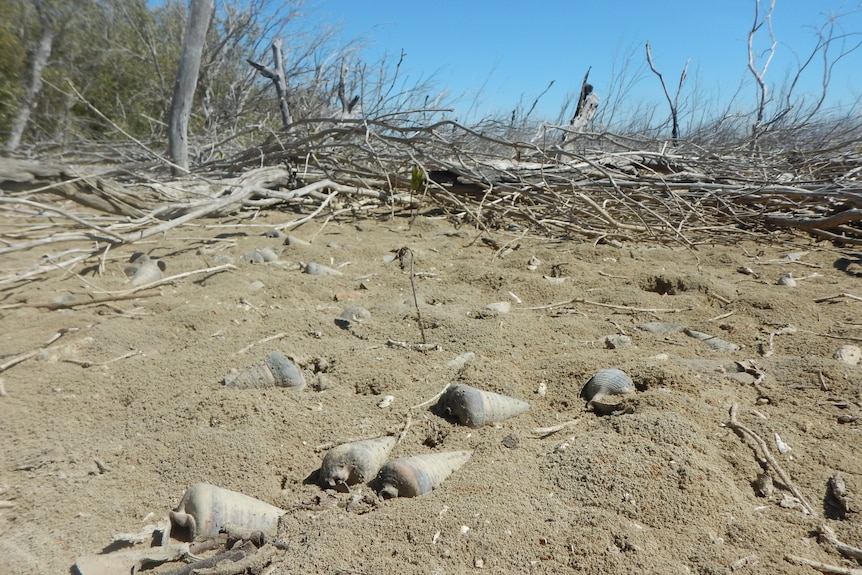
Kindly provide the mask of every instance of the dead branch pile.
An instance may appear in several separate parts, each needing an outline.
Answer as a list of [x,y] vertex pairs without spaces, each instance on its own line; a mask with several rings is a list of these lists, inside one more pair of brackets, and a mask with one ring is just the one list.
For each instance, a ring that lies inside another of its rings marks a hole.
[[198,167],[189,178],[168,181],[166,168],[132,172],[112,166],[102,170],[62,168],[26,161],[0,159],[0,206],[4,221],[0,254],[68,241],[86,242],[86,248],[64,252],[58,261],[43,262],[34,270],[61,265],[117,244],[132,243],[203,217],[222,217],[287,205],[304,214],[277,227],[286,231],[320,215],[333,216],[382,208],[387,210],[437,207],[484,232],[503,230],[611,241],[635,240],[674,241],[687,245],[728,241],[794,229],[847,244],[862,244],[862,156],[857,140],[816,152],[753,153],[748,147],[720,151],[605,134],[561,134],[561,128],[545,127],[534,138],[513,138],[499,125],[468,127],[448,120],[425,126],[392,118],[380,120],[324,120],[295,122],[288,131],[271,135],[260,145]]

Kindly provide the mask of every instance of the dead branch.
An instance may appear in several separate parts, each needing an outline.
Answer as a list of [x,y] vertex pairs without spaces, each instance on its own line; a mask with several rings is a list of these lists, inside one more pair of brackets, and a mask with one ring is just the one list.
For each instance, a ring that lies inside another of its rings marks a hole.
[[1,308],[6,309],[16,307],[31,307],[45,309],[51,311],[63,309],[72,309],[89,305],[99,305],[107,302],[128,300],[151,297],[162,295],[161,292],[145,293],[136,292],[132,293],[117,295],[93,296],[88,299],[76,300],[64,302],[39,302],[14,304]]
[[862,569],[856,568],[850,568],[832,565],[794,555],[789,554],[784,557],[788,562],[800,565],[805,565],[823,573],[826,573],[840,575],[862,575]]
[[779,476],[781,480],[802,505],[808,515],[817,515],[814,509],[788,475],[778,463],[772,455],[767,445],[763,439],[753,431],[738,422],[736,417],[737,411],[737,404],[734,403],[730,409],[730,418],[727,424],[729,427],[748,436],[758,445],[765,460],[769,463]]

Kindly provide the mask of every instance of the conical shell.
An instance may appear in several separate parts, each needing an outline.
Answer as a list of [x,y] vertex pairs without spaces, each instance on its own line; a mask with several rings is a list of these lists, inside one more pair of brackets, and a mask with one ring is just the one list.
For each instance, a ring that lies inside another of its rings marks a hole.
[[494,422],[503,420],[520,414],[529,408],[529,404],[521,400],[496,393],[480,390],[466,384],[454,384],[449,386],[437,404],[437,410],[445,415],[451,415],[463,425],[476,428]]
[[589,402],[599,401],[603,398],[609,395],[616,395],[632,393],[636,391],[632,380],[626,373],[617,368],[599,370],[585,385],[582,389],[580,395]]
[[273,387],[288,387],[298,391],[304,388],[306,384],[302,372],[282,354],[276,351],[268,355],[264,360],[254,364],[237,373],[229,375],[224,378],[224,385],[228,387],[243,389]]
[[453,472],[461,467],[472,455],[473,451],[456,451],[420,455],[395,459],[388,462],[381,469],[375,481],[378,491],[383,498],[406,497],[413,497],[428,493],[438,486]]
[[171,527],[188,528],[189,539],[193,540],[217,535],[226,524],[274,535],[279,518],[286,511],[247,495],[204,483],[196,483],[187,489],[176,509],[169,513]]
[[396,437],[381,437],[373,439],[358,441],[339,445],[328,452],[324,458],[320,473],[320,478],[324,487],[334,487],[341,484],[350,485],[358,483],[364,483],[374,478],[387,459],[396,441]]

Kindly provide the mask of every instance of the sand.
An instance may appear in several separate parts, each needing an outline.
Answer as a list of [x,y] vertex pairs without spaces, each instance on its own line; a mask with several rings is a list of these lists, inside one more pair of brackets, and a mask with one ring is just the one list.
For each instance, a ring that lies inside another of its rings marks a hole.
[[[845,479],[852,507],[862,509],[862,374],[859,367],[834,359],[835,351],[862,338],[862,301],[838,294],[859,295],[859,253],[802,238],[719,245],[602,244],[534,237],[515,229],[492,233],[496,246],[478,240],[476,229],[455,225],[437,213],[309,223],[291,234],[312,244],[287,244],[262,232],[289,219],[275,210],[253,220],[202,220],[152,241],[109,251],[100,274],[95,258],[71,273],[53,272],[1,287],[0,364],[34,349],[39,352],[0,373],[6,391],[0,400],[0,574],[67,573],[78,557],[111,548],[113,534],[136,532],[165,518],[192,483],[205,482],[245,493],[288,510],[281,522],[281,545],[259,569],[271,573],[603,573],[814,573],[785,559],[788,554],[842,566],[854,566],[816,536],[819,525],[829,525],[846,544],[862,545],[860,513],[835,511],[826,484],[836,471]],[[347,493],[324,489],[314,480],[327,447],[383,434],[400,437],[391,457],[470,449],[473,457],[432,492],[421,497],[379,500],[366,484]],[[445,419],[423,404],[456,381],[529,402],[524,414],[473,430]],[[135,250],[165,261],[168,275],[217,266],[228,255],[236,268],[192,275],[161,287],[157,295],[54,310],[30,306],[68,294],[79,298],[130,289],[123,267]],[[261,360],[279,350],[305,371],[306,389],[230,389],[221,384],[225,376]],[[726,427],[732,404],[738,404],[738,421],[760,435],[816,513],[808,516],[775,474],[775,492],[761,498],[751,483],[767,468],[754,441]],[[617,398],[606,416],[589,410],[578,393],[593,373],[618,366],[632,377],[637,393]],[[42,254],[33,251],[3,256],[5,273],[27,268]],[[264,246],[278,252],[278,262],[240,263],[241,255]],[[367,309],[370,317],[346,324],[337,318],[350,305]],[[343,275],[303,274],[300,262],[328,265]],[[656,334],[637,327],[648,322],[674,322],[678,329]],[[507,314],[484,308],[497,301],[511,304]],[[462,366],[446,365],[468,351],[476,355]],[[683,327],[715,337],[705,341],[688,336]],[[797,286],[775,285],[789,271]],[[555,433],[534,431],[572,421]],[[792,451],[778,453],[776,433]],[[413,286],[425,334],[419,329]],[[710,348],[716,338],[733,346]]]

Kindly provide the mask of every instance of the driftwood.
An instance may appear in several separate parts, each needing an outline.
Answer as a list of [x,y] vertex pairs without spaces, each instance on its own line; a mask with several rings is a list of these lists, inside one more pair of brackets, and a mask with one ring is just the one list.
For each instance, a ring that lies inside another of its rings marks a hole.
[[[356,217],[374,212],[436,207],[484,232],[517,228],[518,233],[614,242],[630,240],[667,241],[688,245],[807,234],[845,244],[862,244],[862,154],[854,140],[820,151],[752,156],[746,148],[706,151],[681,141],[677,147],[615,135],[568,132],[566,144],[542,146],[512,138],[493,125],[468,127],[448,120],[425,126],[393,117],[376,120],[341,117],[298,121],[253,148],[241,149],[221,160],[203,165],[184,179],[168,180],[166,174],[120,166],[114,173],[103,169],[97,172],[7,158],[0,161],[0,222],[17,222],[0,228],[0,255],[40,248],[38,264],[0,276],[0,286],[17,284],[53,270],[65,270],[118,245],[138,242],[204,218],[242,217],[262,209],[290,205],[301,214],[275,227],[289,231],[317,217]],[[43,256],[45,248],[63,242],[65,251]],[[79,249],[68,250],[69,242],[79,242]]]

